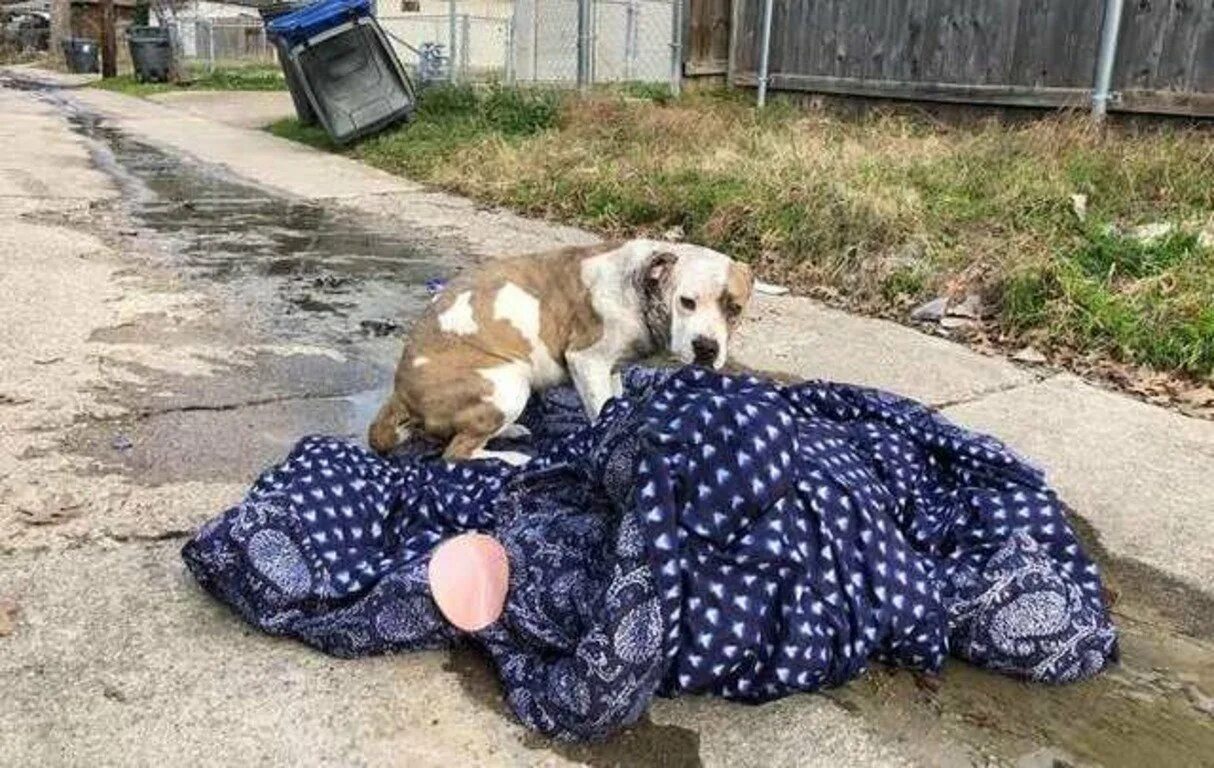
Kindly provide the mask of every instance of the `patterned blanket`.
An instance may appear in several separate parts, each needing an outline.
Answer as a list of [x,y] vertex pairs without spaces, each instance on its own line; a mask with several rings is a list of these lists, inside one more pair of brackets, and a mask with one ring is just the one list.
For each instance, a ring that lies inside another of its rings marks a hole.
[[[243,502],[204,526],[182,552],[199,583],[252,624],[342,657],[476,643],[494,659],[511,708],[526,725],[560,739],[600,739],[641,716],[653,695],[709,693],[752,703],[847,682],[873,661],[936,671],[949,653],[984,667],[1040,682],[1063,683],[1094,675],[1116,657],[1116,636],[1106,610],[1096,566],[1087,559],[1043,475],[996,440],[960,429],[918,403],[878,391],[824,382],[784,386],[745,376],[633,368],[625,374],[625,396],[611,402],[595,424],[588,424],[574,392],[556,389],[532,403],[523,420],[532,437],[510,447],[535,456],[523,470],[492,461],[445,464],[431,446],[412,444],[387,460],[342,440],[315,436],[302,440],[283,464],[262,474]],[[446,622],[427,592],[428,555],[439,542],[468,530],[492,533],[508,551],[511,575],[506,611],[499,621],[467,638]]]

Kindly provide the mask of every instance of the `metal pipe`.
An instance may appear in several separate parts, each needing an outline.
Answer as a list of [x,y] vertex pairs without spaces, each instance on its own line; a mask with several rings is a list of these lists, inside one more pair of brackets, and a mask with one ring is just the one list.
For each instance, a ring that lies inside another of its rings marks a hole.
[[531,58],[532,62],[531,71],[531,81],[534,83],[538,81],[539,45],[539,33],[538,4],[539,0],[531,0],[532,27],[531,50]]
[[764,13],[759,65],[758,86],[757,106],[762,109],[766,103],[769,75],[769,64],[774,0],[764,0]]
[[590,83],[590,29],[591,22],[590,17],[591,8],[590,0],[578,0],[578,28],[577,51],[577,84],[580,90],[588,90]]
[[448,78],[451,83],[457,82],[457,61],[456,57],[457,53],[457,0],[449,0],[448,7],[449,34],[448,57]]
[[683,29],[683,17],[682,13],[684,0],[672,0],[671,61],[670,85],[672,96],[679,97],[681,90],[682,71]]
[[1112,96],[1111,91],[1112,77],[1116,61],[1117,47],[1122,23],[1124,0],[1105,0],[1101,37],[1095,76],[1095,81],[1092,99],[1092,114],[1098,120],[1103,119],[1107,113],[1108,104]]
[[508,85],[513,85],[516,79],[515,66],[515,8],[511,13],[506,22],[506,45],[505,77]]
[[625,80],[630,82],[635,79],[635,74],[637,54],[637,10],[636,0],[629,0],[626,10],[625,39]]
[[470,21],[469,14],[462,14],[461,25],[462,34],[460,44],[461,81],[467,81],[470,67],[470,52],[471,48],[470,37]]
[[590,0],[590,10],[589,15],[590,31],[588,37],[590,42],[587,55],[588,75],[589,84],[593,86],[598,80],[597,76],[598,52],[598,27],[599,15],[598,0]]

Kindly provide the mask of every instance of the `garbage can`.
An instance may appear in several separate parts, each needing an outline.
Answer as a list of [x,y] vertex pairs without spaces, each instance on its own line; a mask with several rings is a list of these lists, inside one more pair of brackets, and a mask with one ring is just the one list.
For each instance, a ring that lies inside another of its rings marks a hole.
[[173,65],[173,49],[170,29],[166,27],[132,26],[127,29],[126,35],[134,69],[135,79],[141,82],[169,82]]
[[278,59],[283,71],[298,119],[302,124],[313,125],[317,123],[317,117],[308,99],[307,94],[299,78],[296,68],[288,64],[290,49],[288,44],[279,36],[272,32],[270,22],[279,17],[306,7],[308,2],[276,2],[258,9],[267,30],[267,36],[276,49]]
[[376,132],[396,122],[409,119],[414,111],[414,89],[382,30],[372,15],[370,0],[322,0],[318,3],[274,19],[268,27],[288,51],[283,65],[293,69],[319,121],[336,143],[343,144]]
[[100,71],[100,58],[98,44],[96,40],[84,38],[66,38],[62,42],[67,67],[70,73],[96,73]]

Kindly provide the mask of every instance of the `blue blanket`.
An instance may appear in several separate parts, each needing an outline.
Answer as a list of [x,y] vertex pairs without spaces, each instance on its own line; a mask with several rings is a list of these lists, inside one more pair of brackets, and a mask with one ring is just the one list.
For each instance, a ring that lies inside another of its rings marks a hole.
[[[625,375],[625,396],[611,402],[597,422],[588,425],[573,391],[559,388],[534,401],[521,422],[533,432],[524,446],[535,458],[521,471],[492,460],[446,465],[430,446],[413,444],[387,460],[342,440],[315,436],[302,440],[283,464],[262,474],[243,502],[203,527],[182,553],[199,583],[252,624],[340,656],[447,647],[465,639],[480,645],[495,661],[511,708],[526,725],[561,739],[600,739],[641,716],[653,695],[711,693],[751,703],[844,683],[864,671],[870,660],[934,672],[950,653],[990,669],[1045,683],[1069,682],[1095,674],[1116,657],[1116,643],[1095,565],[1083,554],[1059,500],[1038,471],[997,441],[956,427],[918,403],[874,390],[823,382],[784,386],[746,376],[633,369]],[[428,554],[442,540],[467,530],[493,533],[506,547],[512,574],[502,619],[468,639],[446,622],[428,594]]]

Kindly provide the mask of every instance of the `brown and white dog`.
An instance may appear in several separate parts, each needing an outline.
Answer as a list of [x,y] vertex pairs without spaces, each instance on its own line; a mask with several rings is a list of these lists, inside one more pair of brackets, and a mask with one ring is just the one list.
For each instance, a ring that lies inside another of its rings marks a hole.
[[413,328],[396,372],[394,390],[369,429],[369,442],[377,452],[388,452],[398,444],[402,433],[417,429],[448,442],[444,457],[453,460],[494,457],[513,463],[526,462],[520,453],[484,451],[485,444],[495,436],[518,436],[526,431],[515,425],[531,394],[572,379],[590,418],[596,418],[606,401],[622,392],[617,364],[666,350],[685,362],[719,369],[725,362],[729,336],[750,299],[754,284],[750,268],[715,251],[694,245],[637,239],[629,242],[566,249],[493,262],[450,284]]

